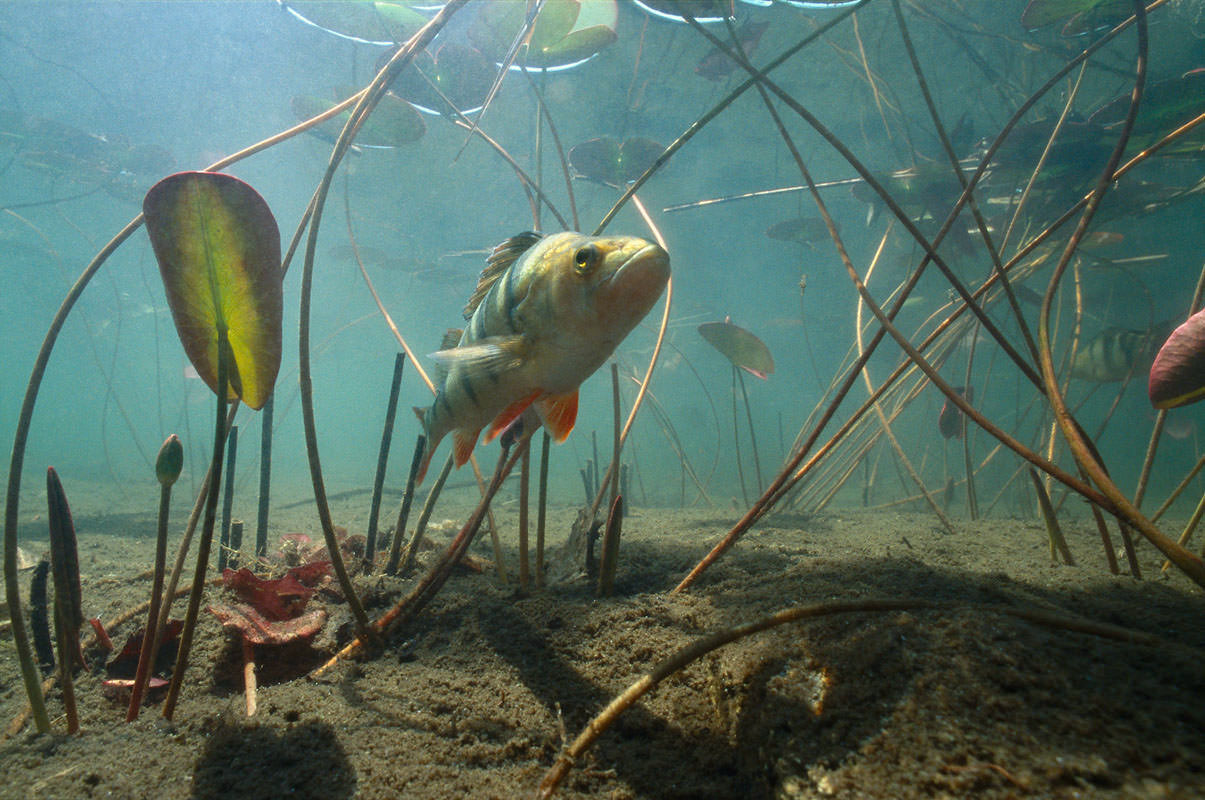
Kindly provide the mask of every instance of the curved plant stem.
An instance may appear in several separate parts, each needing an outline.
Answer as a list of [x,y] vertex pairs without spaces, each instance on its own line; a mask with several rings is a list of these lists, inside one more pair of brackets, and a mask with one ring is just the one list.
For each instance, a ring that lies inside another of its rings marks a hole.
[[181,631],[176,661],[162,713],[166,719],[172,720],[182,686],[205,585],[205,581],[216,518],[224,448],[227,430],[225,424],[230,350],[224,323],[218,318],[218,372],[215,396],[216,409],[213,451],[210,468],[203,526],[198,548],[194,577],[183,627]]
[[351,144],[358,129],[384,94],[390,81],[428,44],[466,0],[451,0],[393,56],[363,92],[333,148],[326,170],[315,192],[311,206],[300,296],[299,335],[299,384],[307,455],[319,518],[332,566],[361,636],[372,636],[368,618],[351,582],[336,539],[327,500],[318,449],[310,355],[310,314],[315,254],[324,203],[336,170]]
[[1086,231],[1108,187],[1116,178],[1115,170],[1120,162],[1137,114],[1145,82],[1148,44],[1146,13],[1142,0],[1133,0],[1137,22],[1138,53],[1134,86],[1129,110],[1113,151],[1088,200],[1078,223],[1051,277],[1039,317],[1039,362],[1054,416],[1075,459],[1108,499],[1118,515],[1135,527],[1157,548],[1197,584],[1205,588],[1205,562],[1165,536],[1137,509],[1108,476],[1103,466],[1094,455],[1082,431],[1072,418],[1058,384],[1054,369],[1049,328],[1050,313],[1054,294],[1078,243]]
[[662,661],[617,696],[591,720],[545,774],[536,795],[543,800],[552,797],[575,763],[614,722],[625,711],[666,679],[713,650],[754,634],[785,624],[840,614],[969,608],[978,611],[990,611],[1011,616],[1044,626],[1127,642],[1156,645],[1159,641],[1156,637],[1109,624],[1055,614],[1041,609],[1006,606],[974,605],[963,606],[916,599],[868,599],[853,601],[839,601],[789,608],[752,622],[715,633],[693,642]]
[[[476,509],[440,558],[410,592],[391,609],[372,623],[371,638],[359,636],[330,659],[311,673],[309,677],[318,678],[341,660],[358,656],[367,645],[394,631],[414,618],[430,601],[446,581],[452,569],[464,555],[474,539],[492,499],[517,462],[527,450],[534,429],[528,428],[522,435],[512,453],[502,450],[492,479]],[[414,537],[416,546],[421,534],[421,527]],[[450,457],[446,469],[450,471],[451,461]]]

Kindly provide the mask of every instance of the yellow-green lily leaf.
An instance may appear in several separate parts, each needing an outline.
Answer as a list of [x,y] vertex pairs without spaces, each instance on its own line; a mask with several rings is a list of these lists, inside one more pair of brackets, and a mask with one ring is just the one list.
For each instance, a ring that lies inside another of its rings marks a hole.
[[159,266],[176,329],[186,353],[199,375],[212,390],[217,391],[219,332],[224,327],[229,345],[227,400],[238,399],[256,410],[262,407],[270,395],[280,366],[282,339],[282,303],[280,235],[276,222],[264,199],[247,184],[228,174],[184,171],[165,178],[150,189],[143,202],[146,225]]

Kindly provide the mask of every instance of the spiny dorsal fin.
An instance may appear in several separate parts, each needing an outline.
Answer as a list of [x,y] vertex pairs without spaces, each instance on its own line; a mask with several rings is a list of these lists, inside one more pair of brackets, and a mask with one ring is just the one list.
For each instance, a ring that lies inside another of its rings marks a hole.
[[466,320],[470,319],[485,296],[496,281],[521,255],[543,238],[543,234],[531,231],[527,231],[507,239],[495,247],[487,258],[486,266],[480,276],[475,289],[464,309],[463,315]]
[[[463,333],[463,329],[450,328],[445,333],[441,340],[439,349],[442,351],[454,348],[458,345]],[[435,371],[440,385],[444,382],[447,376],[449,367],[447,362],[437,360]]]

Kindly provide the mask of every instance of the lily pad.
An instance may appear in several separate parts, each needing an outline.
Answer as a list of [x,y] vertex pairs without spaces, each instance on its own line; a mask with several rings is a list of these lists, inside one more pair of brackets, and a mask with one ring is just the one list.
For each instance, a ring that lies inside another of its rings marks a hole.
[[[389,148],[416,141],[422,137],[426,130],[426,125],[418,111],[406,101],[392,93],[386,93],[361,127],[354,140],[355,144],[362,147]],[[307,120],[332,108],[337,102],[313,96],[304,95],[294,97],[291,103],[293,112],[299,121]],[[325,141],[334,142],[343,130],[351,114],[349,109],[313,128],[310,132]],[[350,89],[343,97],[352,94]]]
[[1150,369],[1148,392],[1152,405],[1157,408],[1166,409],[1194,403],[1205,397],[1205,309],[1194,314],[1172,332],[1159,350]]
[[[1027,29],[1033,30],[1058,22],[1066,22],[1077,16],[1108,14],[1112,18],[1119,14],[1125,14],[1119,18],[1124,19],[1128,14],[1124,10],[1133,6],[1130,0],[1031,0],[1023,12],[1021,18],[1021,24]],[[1064,32],[1073,35],[1070,31]]]
[[731,361],[733,365],[748,372],[756,377],[764,379],[774,372],[775,366],[769,349],[760,339],[750,332],[726,320],[722,322],[705,323],[698,326],[699,334],[719,352]]
[[797,217],[782,221],[771,226],[766,230],[766,234],[769,238],[781,241],[801,243],[811,245],[819,241],[823,241],[829,238],[828,228],[821,217]]
[[[614,0],[547,0],[535,20],[525,53],[521,51],[516,63],[532,69],[563,69],[589,59],[616,40],[617,9]],[[524,26],[528,4],[511,2],[485,3],[469,29],[469,40],[488,57],[502,63],[515,37]]]
[[700,22],[715,22],[735,15],[734,0],[634,0],[637,5],[654,15],[663,19],[679,22],[685,22],[685,15],[689,14]]
[[[477,49],[468,45],[450,42],[441,46],[433,54],[427,51],[420,52],[412,64],[402,71],[391,87],[393,91],[422,110],[432,113],[445,113],[447,101],[462,113],[469,114],[479,110],[495,78],[495,70],[487,58]],[[438,88],[438,92],[429,84],[428,79]]]
[[576,145],[570,149],[568,157],[570,164],[578,176],[616,187],[621,187],[638,178],[651,166],[664,150],[661,144],[650,139],[639,137],[629,138],[622,142],[610,137],[598,137]]
[[184,172],[167,177],[151,188],[143,202],[146,225],[158,263],[177,332],[194,369],[212,390],[217,391],[219,331],[225,329],[229,347],[227,399],[240,399],[254,410],[262,407],[272,392],[281,359],[282,305],[280,236],[274,217],[263,199],[252,187],[232,176],[218,173]]
[[340,0],[334,3],[327,0],[290,0],[282,5],[288,12],[301,21],[341,38],[372,44],[388,44],[405,42],[428,21],[426,17],[402,3],[365,0]]

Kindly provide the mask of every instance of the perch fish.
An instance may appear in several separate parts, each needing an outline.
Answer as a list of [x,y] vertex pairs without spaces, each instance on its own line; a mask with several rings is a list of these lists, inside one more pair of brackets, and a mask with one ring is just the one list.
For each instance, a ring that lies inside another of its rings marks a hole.
[[631,236],[591,237],[573,231],[547,235],[526,231],[495,246],[463,313],[468,322],[464,331],[449,331],[442,350],[432,355],[441,365],[442,378],[435,400],[427,410],[415,408],[427,439],[417,480],[421,482],[437,445],[450,431],[453,435],[455,464],[460,467],[469,459],[482,429],[489,425],[485,441],[491,441],[533,406],[550,434],[561,443],[576,423],[579,385],[601,365],[662,295],[670,273],[668,253],[656,244]]

